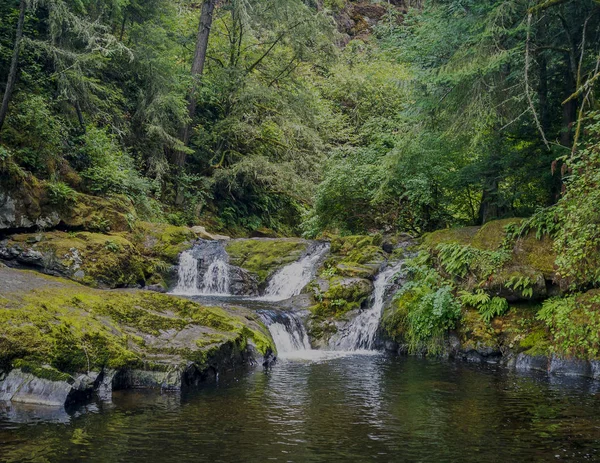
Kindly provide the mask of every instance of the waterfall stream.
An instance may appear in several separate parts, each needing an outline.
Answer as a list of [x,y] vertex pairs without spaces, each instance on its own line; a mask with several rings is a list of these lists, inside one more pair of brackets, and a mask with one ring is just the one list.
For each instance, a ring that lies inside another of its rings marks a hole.
[[307,351],[311,350],[311,345],[306,330],[302,321],[298,315],[292,312],[274,311],[265,311],[260,315],[269,330],[277,348],[279,357],[290,353],[300,351]]
[[358,314],[351,322],[332,337],[329,344],[330,348],[334,350],[351,351],[362,350],[372,350],[374,347],[375,338],[386,301],[386,293],[388,289],[396,280],[404,262],[400,262],[382,271],[376,278],[374,282],[374,289],[371,306]]
[[284,267],[274,274],[269,282],[264,295],[261,299],[269,301],[281,301],[299,295],[304,288],[314,277],[319,263],[324,255],[329,249],[329,244],[321,243],[314,246],[314,248],[308,251],[304,257],[297,261]]
[[229,295],[230,285],[230,276],[228,260],[228,256],[221,242],[217,241],[208,241],[202,240],[191,249],[183,252],[180,256],[178,274],[178,281],[176,286],[172,292],[173,294],[190,296],[207,295]]
[[[315,358],[326,358],[344,355],[344,352],[372,351],[389,288],[394,284],[402,267],[402,262],[386,268],[376,277],[370,306],[358,314],[355,318],[340,329],[330,340],[328,350],[313,350],[301,317],[293,311],[262,309],[259,312],[275,343],[280,357]],[[234,297],[231,275],[240,269],[229,264],[229,257],[222,242],[200,240],[194,247],[180,255],[177,285],[171,293],[188,296],[223,296]],[[315,276],[320,263],[329,249],[329,243],[313,243],[299,260],[281,268],[272,276],[262,297],[251,297],[243,296],[243,301],[267,304],[286,300],[298,295]]]

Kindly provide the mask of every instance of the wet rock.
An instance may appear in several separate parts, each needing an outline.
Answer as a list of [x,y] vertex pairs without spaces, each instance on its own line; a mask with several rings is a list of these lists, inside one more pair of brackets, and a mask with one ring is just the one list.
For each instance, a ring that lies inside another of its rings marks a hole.
[[53,381],[37,377],[32,374],[23,372],[19,369],[13,369],[0,385],[0,401],[7,401],[31,404],[54,406],[64,406],[73,400],[77,391],[67,381]]
[[382,247],[383,251],[389,254],[391,254],[394,250],[394,244],[390,242],[384,242],[382,245]]
[[533,371],[531,370],[546,372],[548,371],[549,361],[547,357],[543,356],[531,356],[523,353],[517,354],[514,364],[514,368],[518,371]]
[[128,369],[120,371],[113,376],[112,385],[112,389],[147,389],[176,390],[180,390],[182,386],[183,369],[178,366],[174,366],[166,371],[150,371],[138,369]]
[[595,379],[600,380],[600,361],[596,360],[589,361],[590,365],[590,376]]
[[256,277],[246,270],[235,266],[229,265],[230,288],[230,292],[235,295],[254,296],[258,295],[258,282]]
[[198,238],[209,240],[229,240],[232,239],[228,236],[216,234],[209,233],[204,226],[195,226],[190,229],[198,236]]
[[155,285],[149,285],[143,288],[145,290],[152,291],[160,293],[166,293],[167,291],[162,285],[158,284],[153,284]]
[[549,371],[551,374],[563,376],[591,376],[592,370],[588,361],[577,359],[563,359],[556,356],[552,356],[549,367]]
[[100,377],[100,381],[98,383],[96,392],[99,399],[105,401],[109,401],[112,399],[113,383],[114,378],[117,374],[117,370],[108,369],[103,371]]

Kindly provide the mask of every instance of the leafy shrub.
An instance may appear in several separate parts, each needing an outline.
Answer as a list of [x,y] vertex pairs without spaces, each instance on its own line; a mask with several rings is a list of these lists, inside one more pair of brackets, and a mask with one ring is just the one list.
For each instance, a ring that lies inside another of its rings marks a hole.
[[106,130],[90,126],[83,137],[83,146],[81,150],[82,159],[80,159],[84,166],[82,177],[85,181],[85,185],[88,191],[98,194],[125,194],[133,200],[144,198],[149,193],[150,187],[149,182],[141,177],[134,167],[132,159],[124,152],[120,148],[112,136],[108,134]]
[[46,184],[46,188],[48,193],[49,199],[52,204],[59,205],[65,205],[73,203],[76,201],[77,195],[76,191],[66,184],[62,182],[51,182]]
[[447,331],[454,328],[461,315],[461,307],[459,302],[454,296],[452,283],[446,280],[437,272],[427,265],[428,254],[422,253],[414,259],[406,263],[407,274],[410,279],[396,294],[394,300],[394,310],[384,318],[383,328],[394,338],[403,338],[408,342],[409,350],[413,352],[426,351],[430,354],[437,354],[441,352],[444,336]]
[[556,262],[560,276],[569,283],[572,289],[583,288],[600,285],[600,214],[598,208],[600,201],[600,144],[598,140],[600,136],[600,112],[594,112],[588,116],[586,126],[587,142],[567,161],[566,192],[555,208],[560,221],[560,232],[556,237],[555,246],[558,255]]
[[557,354],[585,358],[600,358],[600,339],[598,335],[600,331],[600,295],[595,290],[588,293],[561,298],[557,297],[544,301],[542,308],[538,313],[537,318],[546,323],[552,336],[552,343],[551,350]]
[[477,309],[486,323],[490,322],[493,317],[503,315],[508,310],[509,306],[507,301],[505,298],[497,297],[491,297],[481,289],[478,289],[474,294],[467,291],[462,291],[459,293],[461,301],[464,305],[467,305]]
[[468,245],[463,245],[455,243],[448,243],[446,244],[439,244],[436,248],[436,254],[440,265],[444,271],[454,278],[464,278],[471,274],[481,280],[485,280],[492,274],[503,266],[511,257],[509,252],[503,250],[495,251],[481,250]]

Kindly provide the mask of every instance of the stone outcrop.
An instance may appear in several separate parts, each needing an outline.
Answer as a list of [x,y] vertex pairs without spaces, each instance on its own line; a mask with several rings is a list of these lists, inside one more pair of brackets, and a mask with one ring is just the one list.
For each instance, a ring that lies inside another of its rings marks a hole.
[[94,392],[108,397],[114,388],[156,388],[175,390],[197,385],[221,372],[245,366],[259,365],[272,360],[274,347],[268,331],[254,312],[241,308],[206,307],[186,299],[139,290],[104,290],[92,289],[73,282],[32,272],[1,267],[0,272],[0,323],[3,329],[0,333],[0,377],[0,400],[61,406],[84,399]]

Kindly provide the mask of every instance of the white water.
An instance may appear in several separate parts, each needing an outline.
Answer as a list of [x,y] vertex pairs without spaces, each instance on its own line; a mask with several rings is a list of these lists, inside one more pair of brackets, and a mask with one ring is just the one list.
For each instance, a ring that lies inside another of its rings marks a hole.
[[219,259],[211,263],[203,277],[202,292],[201,294],[208,295],[230,295],[230,286],[229,265],[223,260]]
[[178,281],[177,285],[172,292],[173,294],[190,296],[205,295],[229,295],[230,282],[229,269],[229,264],[221,257],[217,257],[208,267],[200,281],[199,263],[197,258],[193,256],[193,251],[189,250],[182,253],[179,260]]
[[193,255],[191,251],[184,251],[180,256],[179,260],[178,279],[177,285],[172,292],[173,294],[186,295],[197,295],[199,286],[198,283],[199,278],[198,263],[197,259]]
[[377,352],[364,350],[358,351],[340,351],[320,350],[312,349],[307,333],[302,321],[298,315],[292,312],[270,312],[268,313],[263,313],[262,317],[269,330],[277,349],[277,357],[280,359],[293,360],[316,361],[342,357],[349,355],[364,354],[373,355]]
[[291,313],[286,313],[285,315],[281,314],[276,317],[273,323],[268,324],[268,328],[277,348],[279,355],[288,354],[292,352],[305,350],[311,350],[310,342],[307,333],[301,320],[295,315]]
[[299,295],[304,288],[312,279],[315,275],[317,268],[317,264],[329,248],[327,244],[321,244],[313,251],[297,261],[284,267],[274,274],[269,282],[264,295],[260,299],[270,301],[281,301]]
[[374,282],[373,302],[369,308],[363,311],[351,321],[349,325],[332,337],[329,344],[333,350],[350,351],[355,351],[364,349],[369,350],[373,349],[376,334],[384,308],[386,291],[396,278],[396,276],[401,270],[403,262],[401,262],[387,269],[379,274],[376,278]]

